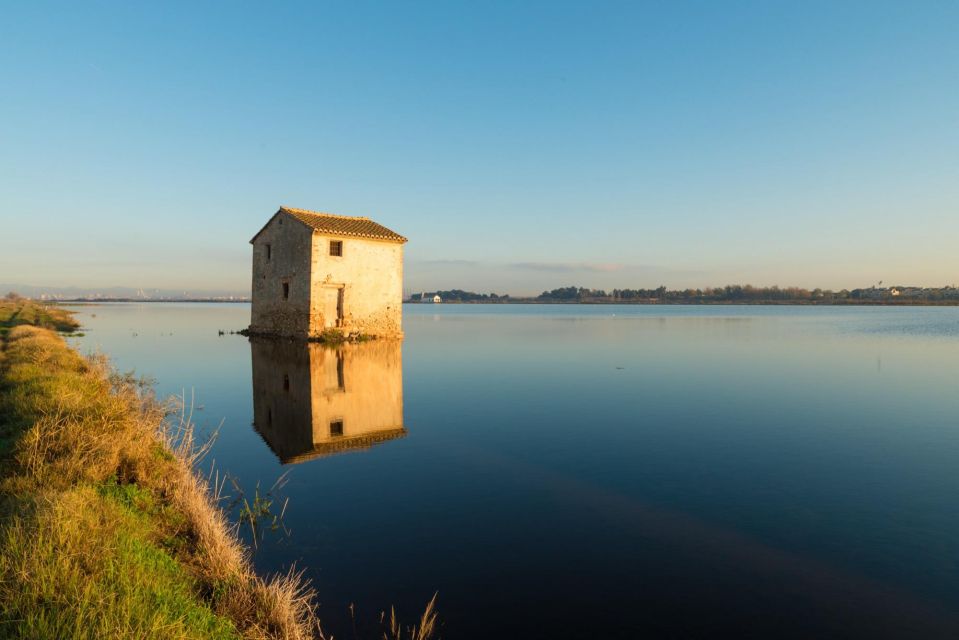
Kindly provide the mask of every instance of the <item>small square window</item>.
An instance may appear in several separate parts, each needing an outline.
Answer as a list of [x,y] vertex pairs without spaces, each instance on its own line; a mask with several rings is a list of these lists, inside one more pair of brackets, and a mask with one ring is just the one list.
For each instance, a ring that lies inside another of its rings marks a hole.
[[288,282],[283,282],[282,285],[283,299],[288,301],[289,297],[289,292],[290,286]]
[[269,261],[271,260],[271,244],[266,244],[265,247],[266,260]]
[[343,253],[343,245],[342,241],[330,241],[329,251],[329,255],[332,256],[342,257]]
[[338,437],[343,435],[343,420],[330,421],[330,437]]

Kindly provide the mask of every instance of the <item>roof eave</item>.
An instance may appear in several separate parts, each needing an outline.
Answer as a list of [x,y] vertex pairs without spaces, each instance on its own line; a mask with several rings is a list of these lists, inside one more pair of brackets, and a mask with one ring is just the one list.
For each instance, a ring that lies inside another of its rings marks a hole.
[[329,231],[312,228],[314,234],[319,235],[357,240],[363,240],[389,243],[394,244],[404,244],[408,242],[408,239],[402,236],[398,238],[378,237],[344,233],[343,232]]

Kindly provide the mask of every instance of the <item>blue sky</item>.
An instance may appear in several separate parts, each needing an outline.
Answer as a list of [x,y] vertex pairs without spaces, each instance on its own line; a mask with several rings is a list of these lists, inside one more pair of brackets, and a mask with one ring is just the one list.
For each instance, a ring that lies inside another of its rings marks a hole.
[[711,286],[734,282],[848,288],[886,282],[938,285],[959,283],[959,3],[955,2],[417,3],[7,3],[0,12],[0,281],[32,284],[249,290],[249,239],[280,204],[374,218],[408,237],[406,280],[412,290],[456,287],[522,293],[569,284],[599,287]]

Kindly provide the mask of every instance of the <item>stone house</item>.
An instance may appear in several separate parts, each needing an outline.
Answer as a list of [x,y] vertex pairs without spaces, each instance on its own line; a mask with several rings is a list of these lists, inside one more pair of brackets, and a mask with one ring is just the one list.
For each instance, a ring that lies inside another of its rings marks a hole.
[[301,338],[316,338],[328,329],[336,329],[347,335],[359,334],[391,338],[402,337],[402,302],[403,246],[408,239],[367,218],[342,216],[282,206],[250,241],[253,246],[251,334]]

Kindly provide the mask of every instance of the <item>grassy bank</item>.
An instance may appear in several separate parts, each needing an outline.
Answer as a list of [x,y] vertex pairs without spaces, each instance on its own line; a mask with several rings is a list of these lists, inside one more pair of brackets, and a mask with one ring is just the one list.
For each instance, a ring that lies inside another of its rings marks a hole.
[[13,326],[28,325],[69,333],[76,331],[80,326],[70,312],[58,307],[40,304],[25,300],[12,300],[8,301],[0,301],[0,338],[7,334]]
[[54,330],[73,331],[78,327],[66,311],[21,301],[0,303],[0,605],[0,636],[39,638],[307,638],[319,634],[311,595],[295,575],[264,580],[254,575],[246,552],[218,508],[204,480],[193,473],[194,449],[188,432],[172,432],[163,407],[133,379],[111,373],[104,363],[79,356]]

